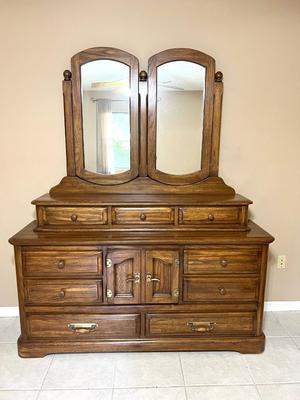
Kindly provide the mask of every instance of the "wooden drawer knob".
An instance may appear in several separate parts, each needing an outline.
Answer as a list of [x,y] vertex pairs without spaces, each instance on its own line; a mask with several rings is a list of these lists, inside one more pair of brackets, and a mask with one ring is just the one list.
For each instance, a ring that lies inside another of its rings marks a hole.
[[147,217],[143,212],[141,215],[140,213],[140,220],[142,221],[146,221]]
[[228,265],[228,261],[226,259],[222,259],[220,263],[222,267],[226,267]]
[[226,289],[222,286],[218,288],[220,295],[225,295],[226,293]]
[[58,267],[59,269],[63,269],[65,266],[65,261],[63,260],[59,260],[58,263]]
[[77,214],[72,214],[71,216],[71,220],[74,222],[76,222],[78,218]]
[[213,214],[211,213],[209,213],[208,216],[208,220],[210,221],[214,221],[215,218]]

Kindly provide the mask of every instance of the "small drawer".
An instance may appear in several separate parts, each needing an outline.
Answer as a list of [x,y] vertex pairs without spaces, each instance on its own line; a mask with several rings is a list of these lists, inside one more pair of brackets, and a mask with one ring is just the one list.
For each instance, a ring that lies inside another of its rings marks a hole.
[[255,301],[258,297],[258,278],[239,277],[233,278],[214,277],[210,278],[204,278],[188,276],[184,276],[184,285],[183,298],[184,302],[214,301],[229,301],[233,300],[248,301]]
[[103,225],[107,224],[108,220],[108,215],[106,207],[58,207],[54,206],[52,207],[42,207],[38,209],[38,217],[40,225],[70,225],[74,226],[89,225]]
[[227,247],[218,248],[220,247],[211,247],[207,246],[202,248],[184,251],[184,274],[231,273],[258,273],[260,269],[261,259],[261,250],[258,248],[242,248],[240,249]]
[[65,251],[31,250],[24,250],[22,256],[25,276],[38,276],[45,275],[58,277],[63,276],[71,276],[69,275],[81,276],[85,274],[98,275],[102,275],[102,251]]
[[112,223],[115,224],[163,224],[161,225],[170,224],[174,224],[174,209],[167,207],[151,207],[145,208],[137,207],[125,208],[121,207],[117,207],[112,209]]
[[25,281],[24,289],[25,297],[25,302],[28,304],[64,304],[87,304],[102,303],[102,281],[82,280],[38,280],[30,279]]
[[247,335],[255,333],[256,323],[256,315],[252,312],[234,312],[230,313],[207,313],[153,314],[146,314],[146,334],[148,337],[179,336],[204,336],[208,335],[219,336],[217,335],[224,336],[231,334],[238,335]]
[[226,224],[245,224],[246,218],[245,211],[246,213],[246,207],[231,207],[183,207],[179,208],[179,224],[188,225],[203,225]]
[[140,314],[61,314],[57,315],[53,314],[33,314],[28,316],[27,323],[29,337],[34,338],[52,338],[63,339],[80,340],[102,338],[110,339],[115,338],[135,338],[140,336]]

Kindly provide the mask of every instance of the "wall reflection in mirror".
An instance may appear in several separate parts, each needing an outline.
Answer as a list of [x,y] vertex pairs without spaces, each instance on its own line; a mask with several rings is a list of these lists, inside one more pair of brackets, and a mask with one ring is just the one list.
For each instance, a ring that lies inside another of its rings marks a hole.
[[180,175],[187,174],[201,170],[201,160],[204,104],[205,92],[205,67],[192,62],[182,61],[171,61],[157,67],[157,125],[156,148],[156,168],[161,171],[169,174]]
[[130,169],[130,90],[129,67],[122,63],[110,60],[95,60],[87,63],[81,66],[81,84],[82,106],[84,153],[84,159],[85,169],[92,172],[108,175],[121,173]]

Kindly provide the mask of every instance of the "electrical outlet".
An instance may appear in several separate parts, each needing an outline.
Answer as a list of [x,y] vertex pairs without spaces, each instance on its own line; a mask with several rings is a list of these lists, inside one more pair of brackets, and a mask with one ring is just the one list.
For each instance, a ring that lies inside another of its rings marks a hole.
[[277,268],[280,269],[285,269],[286,267],[286,256],[284,255],[279,255],[278,257],[277,264]]

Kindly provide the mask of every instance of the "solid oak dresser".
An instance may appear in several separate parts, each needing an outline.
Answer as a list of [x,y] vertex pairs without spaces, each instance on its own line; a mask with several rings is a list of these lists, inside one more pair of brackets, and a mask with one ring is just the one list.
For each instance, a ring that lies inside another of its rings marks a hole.
[[139,71],[138,60],[133,55],[117,49],[101,47],[84,50],[72,57],[72,71],[64,71],[63,87],[66,140],[67,176],[47,194],[33,201],[36,208],[36,219],[9,240],[15,246],[15,255],[21,326],[21,335],[18,341],[19,354],[23,357],[41,357],[50,353],[124,351],[232,350],[244,353],[263,352],[265,339],[262,329],[264,296],[269,243],[275,239],[248,219],[249,200],[239,195],[218,176],[221,111],[223,87],[221,72],[215,72],[215,60],[204,53],[190,49],[172,49],[160,52],[149,59],[148,71]]

